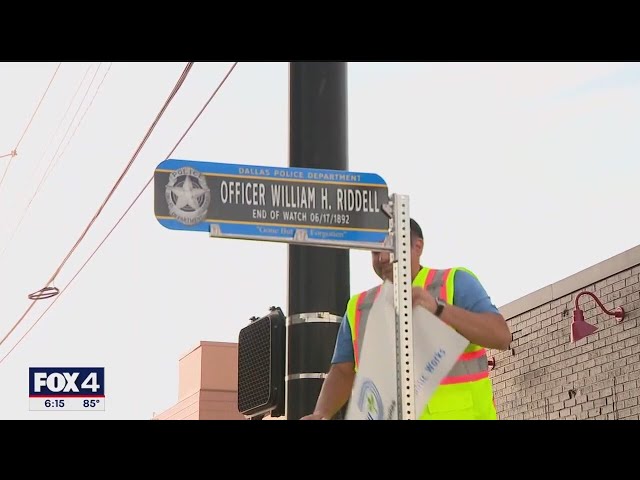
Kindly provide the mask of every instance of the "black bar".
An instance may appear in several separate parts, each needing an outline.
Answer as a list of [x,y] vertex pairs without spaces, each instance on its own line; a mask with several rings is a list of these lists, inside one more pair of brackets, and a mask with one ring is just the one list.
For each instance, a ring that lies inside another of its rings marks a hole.
[[309,378],[301,378],[287,381],[287,386],[288,396],[294,401],[289,401],[287,409],[287,420],[292,419],[298,419],[310,413],[308,406],[312,408],[315,404],[323,384],[323,379]]
[[[321,389],[323,381],[323,374],[328,373],[338,330],[340,325],[337,316],[320,318],[309,314],[310,319],[304,319],[297,315],[288,318],[287,333],[288,355],[288,376],[286,382],[286,387],[289,399],[287,415],[287,419],[297,419],[312,412]],[[342,417],[338,414],[337,419]]]
[[[290,62],[290,156],[289,163],[291,167],[348,170],[347,127],[347,64],[343,62]],[[325,312],[342,316],[350,295],[349,250],[345,249],[289,245],[289,316],[302,313]],[[287,402],[287,419],[295,419],[312,412],[319,392],[316,382],[303,382],[310,385],[308,393],[301,391],[304,387],[288,389]],[[312,363],[330,364],[330,357],[326,358],[327,348],[319,348],[317,352],[322,352],[322,358],[308,360]],[[329,335],[317,341],[334,342]],[[319,355],[311,349],[306,355]]]
[[309,323],[299,323],[287,326],[288,332],[288,366],[287,370],[289,375],[309,373],[328,373],[338,331],[340,325],[335,322],[311,322]]

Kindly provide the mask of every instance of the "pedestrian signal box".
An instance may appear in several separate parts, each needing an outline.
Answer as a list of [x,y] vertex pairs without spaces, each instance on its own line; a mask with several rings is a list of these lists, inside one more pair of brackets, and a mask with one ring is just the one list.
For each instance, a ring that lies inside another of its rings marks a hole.
[[285,371],[286,319],[281,309],[277,307],[271,307],[269,314],[262,317],[253,317],[249,325],[240,330],[238,345],[238,409],[241,414],[251,417],[269,415],[274,418],[285,414]]

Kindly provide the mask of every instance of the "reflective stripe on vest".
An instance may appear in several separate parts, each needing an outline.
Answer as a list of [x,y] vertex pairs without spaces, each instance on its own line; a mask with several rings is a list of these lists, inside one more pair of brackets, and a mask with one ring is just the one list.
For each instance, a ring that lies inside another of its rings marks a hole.
[[[359,363],[359,353],[361,350],[369,312],[373,303],[380,291],[381,285],[362,293],[351,299],[348,305],[347,314],[350,324],[354,349],[354,358],[356,369]],[[364,310],[364,316],[362,313]]]
[[488,367],[488,361],[485,348],[479,350],[463,353],[445,378],[441,382],[442,385],[469,382],[487,378],[489,374]]

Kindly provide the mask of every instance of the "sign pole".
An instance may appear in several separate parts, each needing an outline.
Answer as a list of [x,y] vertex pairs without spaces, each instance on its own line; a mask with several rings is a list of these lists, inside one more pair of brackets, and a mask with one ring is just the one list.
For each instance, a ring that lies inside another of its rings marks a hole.
[[391,221],[391,228],[394,251],[392,257],[394,268],[394,303],[396,315],[395,321],[396,333],[396,362],[398,402],[398,419],[408,420],[416,418],[414,371],[412,304],[412,278],[410,260],[410,207],[409,196],[394,194],[391,199],[393,214]]
[[[384,247],[390,254],[393,267],[393,282],[384,281],[369,307],[365,332],[360,332],[362,340],[359,356],[359,367],[355,377],[346,416],[349,420],[354,419],[391,420],[395,419],[408,420],[416,418],[414,370],[414,334],[412,298],[412,280],[410,258],[411,244],[410,211],[409,196],[394,194],[382,209],[389,219],[389,235]],[[420,338],[421,346],[425,338]]]

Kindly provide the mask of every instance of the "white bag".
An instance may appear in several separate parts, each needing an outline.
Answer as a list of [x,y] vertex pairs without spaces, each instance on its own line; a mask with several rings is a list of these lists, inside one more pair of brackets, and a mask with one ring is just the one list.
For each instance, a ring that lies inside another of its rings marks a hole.
[[365,332],[359,332],[364,336],[361,349],[359,353],[359,366],[354,380],[354,384],[345,419],[350,420],[372,420],[397,419],[397,389],[395,316],[393,282],[384,282],[380,292],[373,304],[369,313]]
[[426,405],[444,377],[446,377],[469,344],[468,340],[423,307],[419,306],[413,309],[412,317],[413,321],[414,353],[415,402],[420,408],[416,412],[416,418],[419,418]]
[[[396,339],[394,297],[394,287],[392,282],[384,282],[380,293],[372,306],[368,319],[360,353],[359,365],[346,415],[347,420],[355,419],[390,420],[398,419],[397,390]],[[442,379],[447,375],[469,342],[454,330],[424,308],[419,306],[413,309],[415,404],[419,406],[414,415],[418,418]]]

